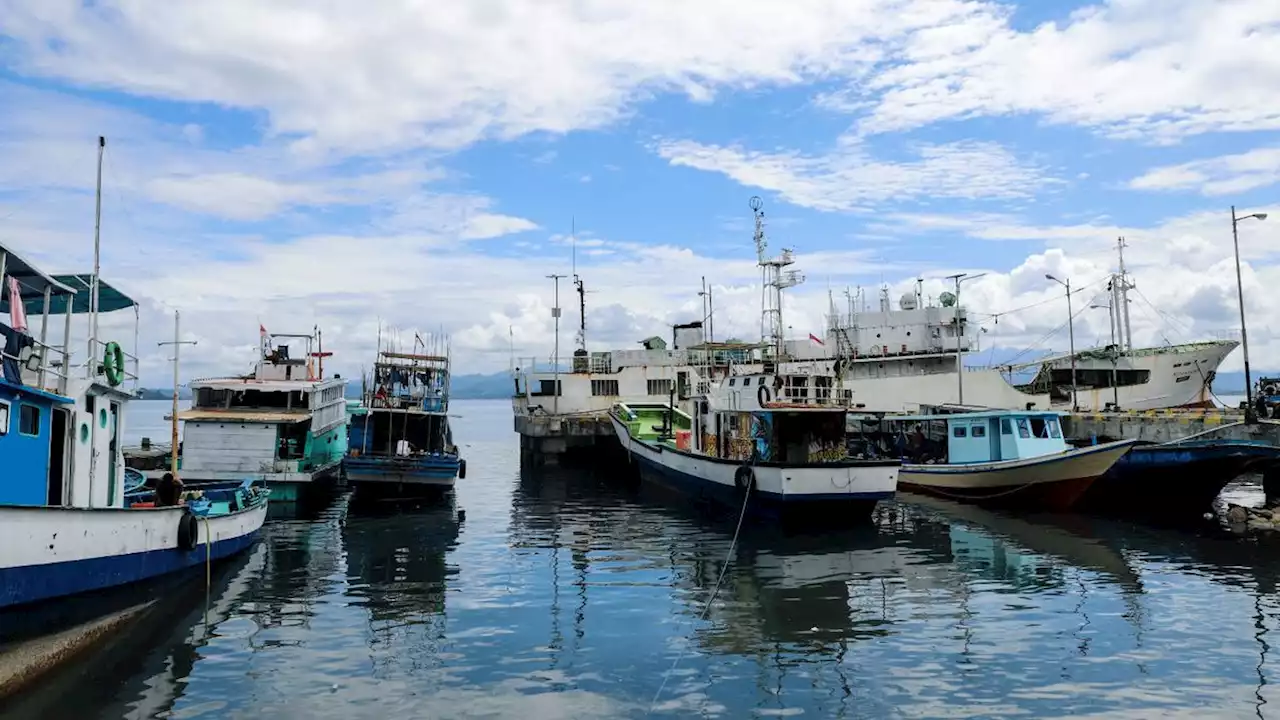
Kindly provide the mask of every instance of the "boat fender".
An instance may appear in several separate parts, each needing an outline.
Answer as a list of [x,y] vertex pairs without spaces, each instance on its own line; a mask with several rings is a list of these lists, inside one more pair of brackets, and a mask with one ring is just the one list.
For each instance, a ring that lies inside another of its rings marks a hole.
[[457,474],[458,479],[466,479],[466,460],[459,458],[458,476]]
[[754,488],[755,482],[754,473],[751,467],[747,465],[743,465],[738,468],[735,473],[735,485],[738,490],[745,492]]
[[759,405],[762,407],[766,406],[771,400],[771,393],[768,386],[762,385],[758,387],[757,397]]
[[1277,395],[1277,386],[1273,384],[1269,384],[1263,387],[1263,393],[1266,395]]
[[120,385],[123,380],[124,364],[124,355],[121,347],[116,341],[106,343],[103,361],[103,371],[109,384],[113,387]]
[[184,509],[180,518],[178,526],[177,544],[179,549],[188,551],[194,549],[198,540],[198,522],[195,516],[188,509]]

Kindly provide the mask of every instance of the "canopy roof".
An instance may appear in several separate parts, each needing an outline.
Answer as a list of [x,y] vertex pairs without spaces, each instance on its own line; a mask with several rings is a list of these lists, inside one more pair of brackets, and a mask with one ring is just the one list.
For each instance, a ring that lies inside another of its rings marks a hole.
[[[46,274],[2,244],[0,244],[0,252],[5,254],[4,273],[18,279],[24,303],[29,299],[39,299],[42,304],[45,290],[49,289],[54,296],[61,296],[75,293],[74,289],[52,276]],[[3,309],[7,311],[8,305],[8,295],[6,287],[3,296]]]
[[[38,314],[43,312],[46,288],[50,293],[50,314],[65,314],[69,309],[75,315],[89,312],[92,274],[75,274],[49,275],[40,270],[4,245],[0,243],[0,252],[5,253],[4,275],[17,278],[23,303],[28,314]],[[99,278],[99,312],[106,313],[133,307],[137,305],[134,300]],[[6,286],[0,286],[0,312],[9,313],[9,294]]]

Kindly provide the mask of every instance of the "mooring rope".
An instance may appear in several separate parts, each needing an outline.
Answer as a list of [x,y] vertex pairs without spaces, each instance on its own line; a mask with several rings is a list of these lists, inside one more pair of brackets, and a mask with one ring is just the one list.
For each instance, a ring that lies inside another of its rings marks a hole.
[[[753,471],[745,487],[742,506],[729,550],[711,594],[698,618],[700,621],[705,620],[708,613],[716,598],[729,566],[732,561],[743,524],[752,490],[755,484],[755,476]],[[687,651],[691,641],[685,644],[665,675],[657,691],[652,699],[647,715],[652,714],[663,691],[668,681]],[[746,467],[751,467],[750,462]]]

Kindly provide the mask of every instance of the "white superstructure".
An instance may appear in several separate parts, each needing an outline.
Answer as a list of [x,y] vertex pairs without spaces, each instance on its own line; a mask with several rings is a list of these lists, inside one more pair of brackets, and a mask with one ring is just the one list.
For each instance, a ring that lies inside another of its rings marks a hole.
[[[193,395],[192,406],[177,416],[184,423],[181,453],[181,477],[185,483],[236,481],[252,476],[273,483],[304,483],[338,474],[347,443],[346,380],[336,376],[323,378],[322,352],[313,352],[319,336],[307,334],[269,335],[262,331],[261,353],[252,374],[236,377],[198,379],[190,383]],[[290,354],[290,344],[304,349],[302,353]]]

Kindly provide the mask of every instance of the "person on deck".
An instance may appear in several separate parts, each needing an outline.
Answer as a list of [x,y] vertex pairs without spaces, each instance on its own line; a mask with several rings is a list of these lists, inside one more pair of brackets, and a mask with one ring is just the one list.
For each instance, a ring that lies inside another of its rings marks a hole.
[[157,485],[156,490],[156,507],[168,507],[178,505],[184,484],[171,472],[166,472]]

